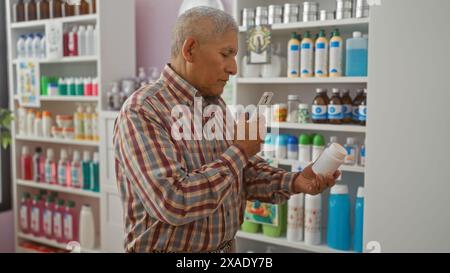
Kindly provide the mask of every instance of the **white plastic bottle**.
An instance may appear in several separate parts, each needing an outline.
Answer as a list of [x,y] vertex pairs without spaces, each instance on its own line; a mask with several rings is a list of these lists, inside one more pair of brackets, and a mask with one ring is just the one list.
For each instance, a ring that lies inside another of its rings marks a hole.
[[42,113],[40,112],[36,112],[34,126],[34,136],[39,137],[43,137],[43,124]]
[[321,30],[315,44],[315,76],[318,77],[328,77],[328,48],[329,46],[327,38],[324,30]]
[[321,245],[322,227],[322,199],[321,194],[314,196],[307,194],[305,196],[305,219],[304,221],[305,225],[304,236],[304,240],[305,244],[312,245]]
[[25,43],[26,51],[26,58],[30,58],[29,59],[33,58],[33,48],[34,34],[29,34],[27,38]]
[[84,140],[89,140],[89,141],[93,140],[92,119],[92,107],[88,105],[86,108],[86,112],[84,114],[83,125],[84,123]]
[[326,148],[317,160],[312,167],[312,170],[317,174],[326,175],[330,173],[333,173],[344,163],[344,159],[346,155],[345,149],[340,144],[336,143],[332,143],[328,148]]
[[338,29],[337,29],[333,32],[333,36],[330,41],[330,46],[329,67],[329,73],[330,77],[339,77],[343,76],[343,56],[344,50],[343,41],[342,37],[341,37]]
[[61,149],[60,154],[60,159],[58,162],[57,172],[58,176],[58,184],[61,186],[66,187],[67,185],[67,172],[68,160],[67,162],[68,156],[67,152],[65,149]]
[[52,120],[51,113],[48,111],[44,111],[43,114],[42,126],[43,128],[42,133],[43,131],[43,137],[49,138],[50,136],[51,138],[51,134]]
[[33,40],[32,50],[33,52],[33,58],[40,59],[42,54],[41,51],[41,42],[42,36],[39,32],[38,34],[36,34]]
[[301,45],[300,71],[301,75],[301,77],[312,77],[314,73],[313,69],[314,47],[313,40],[311,39],[311,35],[309,31],[306,31],[302,40]]
[[27,130],[26,135],[31,136],[35,135],[34,134],[34,130],[35,114],[33,110],[31,109],[29,109],[27,115]]
[[287,231],[287,240],[293,242],[303,241],[304,223],[304,194],[300,194],[292,195],[288,201],[288,208]]
[[18,39],[17,46],[17,58],[19,59],[23,59],[27,57],[26,54],[26,41],[27,37],[24,35],[20,35],[20,38]]
[[92,209],[89,205],[83,205],[81,209],[80,215],[79,226],[79,237],[81,248],[86,249],[94,249],[95,247],[96,236],[95,235],[95,230],[94,219]]
[[287,54],[287,75],[290,79],[291,78],[299,77],[300,73],[300,45],[299,36],[297,33],[293,32],[292,31],[291,38],[288,43]]
[[86,33],[86,55],[91,56],[95,54],[95,31],[93,26],[91,25],[90,24],[87,28]]
[[261,76],[265,78],[268,78],[281,77],[282,73],[283,65],[283,58],[281,55],[281,45],[278,43],[276,47],[272,45],[272,48],[271,63],[269,64],[262,65],[261,70]]
[[87,39],[86,30],[85,26],[82,26],[82,25],[78,27],[77,35],[78,37],[78,56],[86,56],[87,49],[86,48],[86,44]]
[[40,41],[40,52],[41,54],[39,58],[44,59],[45,59],[47,55],[46,50],[46,37],[47,36],[43,35]]

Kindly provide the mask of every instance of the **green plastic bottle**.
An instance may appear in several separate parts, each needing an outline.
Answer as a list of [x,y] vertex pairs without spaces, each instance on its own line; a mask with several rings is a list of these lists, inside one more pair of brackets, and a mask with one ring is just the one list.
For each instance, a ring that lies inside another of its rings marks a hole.
[[264,235],[270,237],[279,237],[285,234],[287,229],[287,202],[283,202],[285,203],[276,206],[277,211],[278,225],[276,226],[264,224],[262,225]]

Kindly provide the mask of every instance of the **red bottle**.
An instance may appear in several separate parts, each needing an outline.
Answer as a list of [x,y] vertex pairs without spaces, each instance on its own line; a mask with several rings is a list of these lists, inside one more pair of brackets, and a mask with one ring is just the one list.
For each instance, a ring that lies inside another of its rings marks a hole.
[[27,146],[23,146],[22,148],[21,165],[20,163],[21,169],[21,177],[23,180],[27,180],[29,181],[33,180],[33,161],[32,157],[29,153],[29,149]]
[[69,46],[69,32],[66,28],[63,33],[63,54],[64,56],[68,56],[70,55]]
[[78,56],[78,40],[77,29],[75,26],[72,31],[69,34],[68,44],[69,56]]
[[65,206],[65,211],[63,224],[64,228],[64,241],[67,243],[73,241],[79,242],[79,223],[78,214],[75,210],[75,202],[73,201],[68,201],[66,208]]
[[32,200],[31,213],[31,232],[34,236],[38,237],[42,237],[43,233],[43,225],[42,221],[43,221],[41,204],[40,203],[41,199],[41,195],[35,195],[33,201]]
[[51,196],[48,196],[46,201],[45,204],[43,214],[43,228],[45,237],[49,239],[53,239],[53,222],[54,202],[54,197],[50,195]]
[[63,230],[63,226],[64,206],[64,200],[60,199],[59,198],[55,207],[54,206],[53,221],[53,236],[55,240],[59,243],[63,243],[64,241]]
[[31,201],[30,194],[28,193],[24,193],[21,202],[19,214],[20,222],[20,228],[23,233],[28,234],[31,232]]

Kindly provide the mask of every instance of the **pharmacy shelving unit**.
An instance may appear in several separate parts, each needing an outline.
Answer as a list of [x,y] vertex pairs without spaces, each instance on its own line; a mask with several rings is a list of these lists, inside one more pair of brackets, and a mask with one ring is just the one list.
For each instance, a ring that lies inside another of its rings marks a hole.
[[[97,30],[97,54],[93,56],[65,57],[58,60],[38,59],[41,75],[63,77],[98,77],[99,83],[99,97],[44,96],[40,98],[41,104],[40,111],[49,110],[54,114],[73,115],[78,104],[88,104],[97,106],[99,110],[99,133],[100,141],[84,141],[24,136],[18,136],[17,123],[13,125],[12,159],[13,177],[13,187],[16,247],[17,251],[22,251],[19,245],[23,242],[32,242],[65,250],[67,246],[45,238],[38,238],[21,232],[18,223],[18,208],[23,191],[35,194],[41,190],[56,192],[62,199],[75,201],[79,210],[82,204],[90,204],[94,212],[96,240],[94,249],[81,249],[82,252],[119,251],[123,250],[122,243],[123,233],[121,204],[114,178],[110,180],[106,173],[114,173],[106,156],[109,133],[106,132],[104,113],[108,113],[106,94],[112,83],[135,75],[136,68],[135,15],[134,1],[112,0],[97,0],[97,14],[92,14],[53,19],[23,22],[12,22],[12,8],[16,0],[7,0],[7,24],[10,109],[16,113],[19,103],[16,81],[16,66],[18,62],[16,58],[16,46],[19,35],[38,32],[45,33],[46,23],[60,21],[64,27],[76,25],[95,25]],[[19,165],[21,150],[24,145],[30,146],[32,152],[38,146],[55,149],[58,159],[60,149],[64,148],[70,151],[74,149],[100,153],[100,193],[21,180],[19,169]]]
[[[244,78],[239,74],[233,84],[233,103],[240,105],[257,104],[263,92],[270,91],[275,93],[273,103],[287,103],[287,97],[291,94],[299,95],[303,103],[312,104],[316,88],[346,88],[351,90],[351,96],[355,97],[355,90],[361,88],[367,88],[368,77],[309,78],[287,78],[284,73],[284,77],[270,78]],[[349,19],[291,23],[287,24],[272,24],[272,43],[281,43],[282,55],[286,57],[287,45],[291,32],[303,33],[308,30],[314,34],[323,28],[328,35],[332,30],[338,28],[344,40],[350,37],[355,30],[364,33],[368,33],[370,18],[350,18]],[[341,144],[345,143],[347,137],[356,137],[361,145],[364,141],[366,130],[365,126],[352,125],[311,124],[280,123],[272,122],[267,126],[272,130],[277,130],[281,133],[286,133],[297,136],[302,133],[322,133],[328,141],[330,136],[337,136]],[[262,252],[266,251],[268,246],[278,248],[282,251],[297,252],[340,252],[330,248],[325,245],[313,246],[300,242],[288,242],[285,237],[275,238],[267,237],[261,234],[253,234],[240,231],[237,234],[239,252],[249,251]],[[341,166],[343,174],[341,183],[348,184],[351,201],[354,205],[357,187],[364,185],[365,168],[360,166]],[[241,24],[241,12],[243,8],[256,8],[257,6],[282,5],[289,1],[277,0],[264,1],[260,0],[234,0],[234,15],[237,21]],[[248,28],[240,26],[239,31],[239,45],[240,51],[237,57],[238,67],[242,67],[242,59],[246,51],[245,42]],[[322,243],[326,242],[326,219],[328,203],[328,191],[324,195],[322,207],[323,208],[322,219],[323,226],[322,233]],[[336,0],[318,0],[319,8],[334,11],[336,7]],[[289,170],[296,162],[292,160],[278,159],[278,165]]]

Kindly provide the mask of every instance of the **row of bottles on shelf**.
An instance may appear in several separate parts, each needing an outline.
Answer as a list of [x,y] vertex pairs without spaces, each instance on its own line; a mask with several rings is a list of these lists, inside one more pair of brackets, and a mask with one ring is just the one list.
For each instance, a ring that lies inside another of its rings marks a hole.
[[327,93],[327,89],[319,88],[316,91],[316,95],[311,106],[301,102],[300,96],[296,95],[288,95],[288,103],[279,103],[266,110],[271,110],[269,117],[270,121],[279,122],[299,123],[301,124],[312,123],[347,124],[354,124],[365,125],[367,118],[367,89],[358,89],[353,100],[350,95],[350,90],[346,89],[342,90],[333,87],[331,99]]
[[84,141],[98,141],[99,139],[98,113],[96,108],[88,104],[85,109],[82,104],[79,104],[76,111],[73,116],[67,115],[56,115],[56,126],[53,125],[52,113],[48,111],[39,112],[31,109],[27,109],[23,107],[18,107],[18,127],[19,136],[29,136],[50,138],[65,139]]
[[26,241],[19,243],[19,246],[21,250],[26,252],[27,253],[67,253],[67,251],[65,250],[47,246],[39,244]]
[[31,33],[26,35],[20,35],[20,36],[17,42],[17,59],[46,59],[46,38],[44,34],[40,33]]
[[94,14],[96,13],[96,0],[81,0],[78,6],[73,1],[65,0],[17,0],[13,5],[13,22],[18,22],[39,20],[65,17],[81,15]]
[[112,88],[108,91],[107,96],[108,106],[108,110],[118,111],[129,96],[135,91],[139,88],[145,85],[158,80],[160,76],[158,68],[154,67],[150,67],[147,74],[144,67],[140,67],[136,78],[125,79],[119,82],[112,83]]
[[[322,209],[322,193],[315,196],[304,194],[298,194],[290,197],[287,203],[280,205],[275,205],[263,203],[258,201],[252,202],[248,201],[245,214],[245,220],[241,227],[244,232],[257,233],[261,227],[265,236],[274,237],[279,237],[286,233],[287,240],[291,242],[299,242],[304,241],[305,244],[312,245],[322,245],[322,231],[324,228],[322,221],[323,210]],[[352,249],[356,252],[362,252],[363,248],[363,223],[364,201],[364,189],[360,186],[357,191],[356,202],[354,208],[354,216],[353,239],[352,239],[351,216],[351,208],[348,185],[337,184],[331,189],[328,204],[328,221],[326,235],[326,243],[331,248],[339,250],[348,251]]]
[[95,247],[95,242],[96,238],[94,217],[92,209],[90,205],[83,205],[79,211],[77,211],[75,202],[71,200],[66,201],[63,199],[58,198],[57,194],[53,192],[48,195],[46,191],[42,191],[38,194],[34,195],[32,199],[30,193],[25,192],[21,199],[19,211],[20,228],[23,233],[32,235],[36,237],[46,238],[54,241],[58,243],[68,243],[72,241],[79,242],[82,248],[92,249]]
[[353,38],[346,39],[346,46],[344,51],[344,41],[337,28],[332,34],[330,40],[327,39],[325,31],[321,30],[313,41],[310,31],[306,31],[302,40],[299,34],[293,33],[288,43],[287,58],[281,56],[281,52],[279,44],[272,52],[271,63],[262,65],[252,64],[248,64],[248,57],[244,56],[242,62],[242,77],[281,77],[287,70],[287,77],[292,78],[300,77],[304,78],[313,77],[327,77],[358,76],[363,77],[367,75],[368,37],[360,32],[353,32]]
[[[282,134],[278,135],[267,133],[262,149],[262,155],[267,158],[284,159],[295,160],[301,163],[315,162],[328,145],[328,147],[333,143],[339,143],[338,137],[334,136],[330,136],[330,141],[326,146],[325,139],[321,134],[314,134],[310,135],[306,134],[301,134],[298,138],[294,136]],[[366,154],[365,144],[359,146],[356,138],[348,137],[344,146],[347,153],[344,159],[344,165],[356,165],[365,166]]]
[[75,26],[71,29],[65,29],[63,35],[63,55],[67,57],[68,56],[93,56],[97,54],[97,28],[93,25],[84,26],[83,24],[79,26]]
[[[369,13],[369,6],[367,0],[356,0],[356,6],[353,10],[352,0],[336,0],[336,9],[332,11],[326,10],[325,9],[319,10],[319,2],[303,2],[303,6],[297,3],[287,3],[283,5],[279,5],[259,6],[255,9],[251,8],[244,8],[242,11],[242,26],[248,27],[252,26],[293,23],[298,22],[308,22],[320,20],[320,21],[337,19],[338,20],[351,18],[353,15],[353,11],[355,11],[354,18],[361,18],[368,17]],[[304,8],[300,13],[301,6]]]
[[99,92],[98,78],[94,77],[85,77],[87,78],[79,77],[55,77],[41,76],[41,90],[40,94],[43,96],[98,96]]
[[69,161],[69,155],[66,149],[60,149],[60,159],[56,161],[54,149],[48,148],[45,156],[41,147],[37,147],[34,154],[31,156],[28,146],[23,146],[20,161],[20,176],[22,180],[61,186],[95,192],[100,192],[99,175],[99,154],[95,152],[92,160],[90,151],[83,151],[83,160],[81,160],[81,152],[77,150],[73,150],[73,160]]

